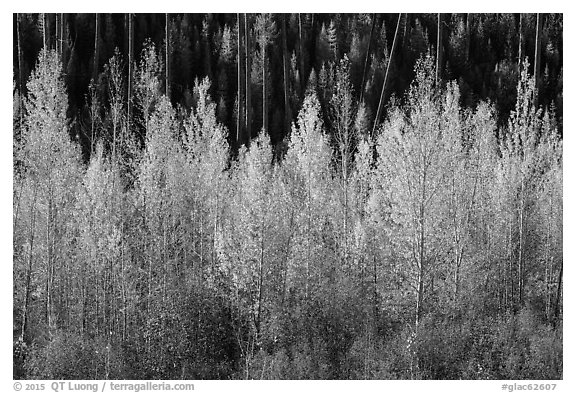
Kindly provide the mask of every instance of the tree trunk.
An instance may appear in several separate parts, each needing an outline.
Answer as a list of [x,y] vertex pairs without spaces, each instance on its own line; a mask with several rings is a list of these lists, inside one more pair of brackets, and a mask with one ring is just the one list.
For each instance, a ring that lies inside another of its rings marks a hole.
[[266,132],[268,128],[267,123],[267,114],[266,85],[266,43],[264,40],[264,44],[262,47],[262,77],[263,81],[262,98],[263,102],[262,107],[262,127],[264,132]]
[[126,130],[130,130],[131,114],[132,107],[131,103],[132,99],[132,94],[133,66],[134,36],[133,15],[129,12],[126,16],[128,20],[128,69],[127,92],[127,119]]
[[165,73],[166,78],[165,82],[166,86],[166,95],[169,101],[171,97],[170,80],[170,18],[168,12],[165,15],[165,41],[166,39],[165,48],[165,69],[166,75]]
[[25,297],[22,315],[23,319],[20,337],[20,341],[24,342],[26,332],[27,328],[28,314],[28,308],[30,296],[31,276],[32,276],[33,258],[34,243],[35,233],[35,211],[36,207],[37,193],[38,183],[35,184],[34,192],[32,212],[31,221],[29,230],[30,244],[30,249],[28,261],[28,269],[26,275]]
[[368,46],[365,58],[363,71],[362,76],[362,81],[360,87],[360,93],[359,104],[363,103],[363,98],[366,82],[366,78],[370,62],[370,57],[372,45],[373,37],[375,29],[376,21],[376,14],[372,14],[372,21],[369,39]]
[[405,19],[404,26],[402,47],[404,48],[408,47],[411,33],[411,27],[410,22],[411,18],[411,14],[407,13],[405,15]]
[[60,14],[56,12],[55,17],[55,48],[59,58],[60,56],[60,44],[59,46],[60,40]]
[[300,13],[298,13],[298,17],[299,47],[299,58],[300,62],[299,66],[300,70],[300,91],[303,92],[305,91],[304,78],[304,66],[303,43],[303,35],[302,22],[302,18]]
[[442,14],[438,12],[437,19],[437,52],[436,75],[436,84],[438,85],[440,82],[442,77],[443,59],[443,44],[442,46],[443,38],[443,21]]
[[282,14],[282,24],[281,28],[282,40],[283,67],[284,96],[284,103],[285,131],[284,135],[286,135],[290,132],[291,118],[291,114],[289,102],[289,94],[288,87],[289,83],[288,60],[287,42],[286,35],[286,14]]
[[60,35],[60,40],[58,44],[59,46],[59,51],[60,57],[62,60],[64,56],[64,52],[65,26],[65,17],[64,13],[60,13],[60,32],[59,37]]
[[94,43],[95,47],[94,52],[94,62],[93,67],[92,80],[97,84],[98,72],[99,61],[100,47],[99,43],[100,37],[100,16],[97,12],[95,15],[95,39]]
[[509,260],[508,267],[508,283],[510,287],[508,291],[508,305],[509,309],[514,310],[515,305],[514,304],[515,291],[513,265],[514,264],[513,259],[513,255],[512,232],[513,226],[512,222],[513,218],[511,212],[508,215],[508,262]]
[[377,285],[378,281],[376,256],[374,254],[373,259],[373,306],[374,331],[375,336],[378,331],[379,321],[378,298],[378,289]]
[[246,76],[245,80],[246,86],[245,92],[246,96],[246,105],[245,109],[246,113],[245,134],[245,141],[247,146],[249,146],[251,137],[251,65],[250,58],[251,56],[250,31],[248,19],[248,14],[244,13],[244,18],[245,48],[245,70]]
[[261,231],[260,238],[261,236],[260,252],[260,256],[258,274],[258,303],[256,325],[256,329],[258,340],[260,339],[261,325],[261,318],[263,295],[263,290],[264,258],[264,249],[265,245],[264,238],[264,227],[265,225],[263,221],[260,224]]
[[382,107],[384,99],[385,89],[393,58],[394,52],[396,45],[402,17],[402,14],[399,14],[396,28],[392,46],[388,63],[384,79],[379,102],[376,114],[372,131],[372,136],[374,135],[379,122]]
[[522,64],[523,60],[523,15],[521,12],[519,15],[519,21],[518,32],[519,36],[518,57],[518,64],[519,68]]
[[524,275],[524,257],[523,253],[524,243],[524,226],[525,218],[524,220],[525,210],[525,187],[523,182],[522,184],[520,194],[519,222],[518,226],[519,234],[519,244],[517,265],[518,267],[518,306],[521,308],[523,305]]
[[51,191],[49,189],[48,194],[48,210],[46,228],[47,262],[46,269],[46,278],[45,287],[46,295],[45,314],[49,337],[51,337],[52,329],[52,297],[51,299],[53,272],[53,252],[52,241],[53,235],[52,231],[53,219],[53,213],[52,215],[53,208]]
[[61,36],[60,47],[60,51],[61,61],[64,67],[65,67],[67,63],[66,60],[66,55],[67,45],[65,45],[65,42],[67,42],[66,33],[66,23],[67,15],[63,13],[61,13],[61,20],[60,27],[61,31],[60,38]]
[[534,104],[535,108],[538,108],[539,100],[539,91],[541,84],[541,54],[542,34],[543,18],[543,14],[538,13],[537,16],[536,37],[535,42],[535,50],[534,71],[535,85],[534,100]]
[[244,74],[242,68],[242,66],[245,62],[242,43],[244,35],[241,13],[237,13],[238,27],[237,61],[237,83],[238,87],[237,102],[237,125],[236,136],[237,146],[240,147],[243,142],[243,137],[242,132],[244,121],[243,101],[244,101],[243,91],[244,87]]
[[560,308],[559,307],[559,301],[562,293],[561,289],[562,285],[563,263],[560,268],[559,274],[558,277],[558,282],[554,311],[554,328],[556,328],[559,317]]
[[466,23],[465,27],[466,31],[466,36],[465,55],[466,63],[469,64],[470,58],[470,45],[471,39],[470,35],[471,27],[470,29],[471,24],[472,14],[468,13],[467,15],[466,13]]
[[416,313],[416,318],[415,325],[417,330],[422,316],[422,307],[424,287],[425,259],[425,206],[424,206],[426,199],[426,172],[423,173],[423,185],[418,217],[419,227],[418,261],[417,266],[418,270],[417,275],[417,290]]
[[22,129],[24,121],[23,98],[25,93],[24,90],[23,62],[22,41],[22,30],[21,21],[22,15],[17,13],[17,30],[18,70],[18,87],[19,93],[18,97],[19,101],[19,125],[20,133],[22,133]]
[[49,34],[49,26],[48,15],[45,13],[42,14],[43,40],[43,46],[46,50],[50,49]]

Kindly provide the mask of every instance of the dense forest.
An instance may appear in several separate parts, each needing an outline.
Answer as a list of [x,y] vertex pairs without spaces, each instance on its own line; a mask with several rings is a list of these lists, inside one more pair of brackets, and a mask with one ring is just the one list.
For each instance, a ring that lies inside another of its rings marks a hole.
[[13,121],[13,354],[15,379],[555,379],[563,378],[562,222],[562,81],[563,15],[551,14],[14,14]]

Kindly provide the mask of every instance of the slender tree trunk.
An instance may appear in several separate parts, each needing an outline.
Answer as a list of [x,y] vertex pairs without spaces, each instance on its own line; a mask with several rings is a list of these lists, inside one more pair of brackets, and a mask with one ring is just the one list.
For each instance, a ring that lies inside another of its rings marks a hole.
[[302,16],[299,12],[298,14],[298,18],[299,46],[299,57],[300,63],[299,61],[300,69],[300,91],[304,92],[305,90],[304,79],[304,65],[303,42],[303,35],[302,20]]
[[166,65],[165,63],[166,81],[165,79],[166,87],[166,95],[169,101],[171,97],[170,80],[170,68],[171,64],[170,59],[170,17],[167,12],[165,15],[165,41],[166,39],[165,48],[165,59]]
[[467,13],[466,16],[466,23],[465,27],[466,31],[466,38],[465,55],[466,63],[469,64],[470,58],[470,45],[471,39],[470,35],[471,29],[471,25],[472,13]]
[[52,231],[53,219],[53,215],[52,194],[50,190],[48,192],[48,212],[46,226],[47,261],[46,281],[45,285],[46,297],[46,309],[45,307],[46,320],[49,336],[51,338],[52,328],[52,296],[51,298],[52,292],[53,254],[52,239],[53,235]]
[[519,236],[518,258],[517,262],[518,268],[518,306],[523,307],[524,276],[524,254],[523,250],[524,246],[524,229],[525,201],[525,187],[523,182],[522,184],[520,194],[519,222],[518,224]]
[[377,127],[378,126],[384,99],[386,85],[391,66],[396,45],[402,17],[402,14],[399,14],[396,28],[392,46],[388,63],[384,79],[380,98],[372,131],[372,136],[374,135]]
[[246,96],[246,104],[245,109],[246,113],[245,136],[245,141],[247,146],[249,146],[251,137],[251,70],[251,64],[250,60],[251,56],[250,29],[248,19],[248,14],[244,13],[244,18],[245,48],[245,70],[246,76],[245,80],[246,86],[245,92]]
[[558,277],[558,282],[554,311],[554,327],[556,328],[558,322],[560,309],[559,307],[559,303],[562,292],[562,281],[563,267],[563,263],[560,267],[560,269]]
[[263,125],[262,127],[264,132],[267,132],[268,128],[267,121],[267,103],[266,90],[267,86],[266,81],[266,42],[263,42],[262,49],[262,75],[263,83],[262,96],[263,104],[262,111]]
[[64,68],[66,68],[67,62],[66,56],[67,46],[68,45],[64,43],[67,43],[67,39],[66,35],[67,33],[66,26],[67,14],[61,13],[61,20],[60,27],[61,31],[60,38],[61,36],[60,46],[60,50],[61,60]]
[[290,254],[290,248],[294,231],[293,229],[294,221],[294,211],[292,208],[290,214],[289,234],[284,250],[285,250],[282,267],[283,272],[282,279],[282,296],[281,305],[284,306],[286,295],[287,278],[288,262]]
[[237,83],[238,87],[237,102],[237,125],[236,136],[237,146],[240,147],[243,142],[243,137],[242,132],[244,121],[244,114],[243,107],[244,97],[243,93],[244,85],[244,75],[242,67],[245,62],[242,43],[244,36],[243,26],[241,14],[237,12],[238,28],[238,38],[237,49],[238,53],[237,58]]
[[43,46],[47,51],[50,47],[49,46],[49,28],[48,15],[45,13],[42,14],[43,40]]
[[22,46],[22,24],[21,20],[23,15],[19,13],[16,15],[17,21],[17,39],[18,61],[18,88],[21,97],[24,93],[23,63]]
[[126,130],[130,129],[132,106],[131,104],[132,100],[132,93],[133,85],[132,87],[133,75],[133,65],[134,57],[133,59],[134,45],[134,36],[133,15],[129,12],[126,16],[128,20],[128,69],[127,92],[127,119]]
[[63,60],[64,54],[64,49],[65,29],[65,14],[61,12],[60,17],[60,35],[59,33],[60,41],[58,42],[60,58]]
[[552,189],[550,188],[548,201],[549,205],[549,213],[547,219],[547,225],[546,248],[546,272],[545,276],[546,298],[546,318],[549,323],[551,319],[551,308],[552,296],[550,288],[550,284],[552,280],[552,271],[553,261],[551,241],[552,233],[552,218],[553,208]]
[[539,90],[541,86],[541,54],[542,34],[543,18],[543,14],[538,13],[537,16],[536,34],[535,45],[534,75],[535,82],[534,105],[537,109],[539,102]]
[[289,94],[288,88],[289,84],[288,59],[287,43],[286,30],[286,14],[282,14],[282,27],[281,31],[282,35],[282,43],[283,65],[283,71],[284,93],[284,109],[285,127],[285,131],[284,136],[290,132],[291,117],[292,118],[290,109],[289,100]]
[[[349,225],[348,212],[349,208],[348,193],[349,178],[348,175],[348,157],[349,153],[347,144],[348,144],[349,139],[348,135],[344,136],[344,148],[342,152],[342,163],[343,185],[344,203],[343,226],[344,262],[344,268],[346,269],[348,266],[348,253],[349,249],[348,242],[349,228],[348,230]],[[349,131],[346,128],[345,133],[346,135]]]
[[410,22],[411,18],[411,14],[406,12],[405,17],[405,21],[403,25],[404,27],[403,35],[402,40],[402,47],[405,48],[409,45],[409,43],[411,32],[411,26]]
[[258,272],[258,302],[257,317],[256,330],[258,339],[259,339],[261,330],[261,314],[262,310],[263,290],[263,285],[264,263],[264,249],[265,245],[264,238],[264,219],[260,224],[261,231],[260,238],[261,236],[260,252],[260,256]]
[[370,57],[372,45],[373,37],[375,29],[376,23],[376,15],[375,12],[372,16],[372,20],[368,46],[365,58],[363,71],[362,76],[362,81],[360,87],[360,93],[359,104],[363,102],[363,97],[366,84],[366,78],[369,67],[370,61]]
[[21,20],[22,18],[22,14],[17,14],[17,35],[18,57],[18,87],[19,93],[18,97],[19,101],[19,124],[20,132],[21,134],[24,121],[23,114],[24,116],[23,104],[24,90],[23,63],[22,40],[22,24]]
[[508,302],[510,309],[514,310],[515,306],[515,291],[513,265],[513,257],[512,230],[513,226],[512,221],[513,219],[511,214],[509,212],[508,217],[508,262],[509,260],[508,267],[508,283],[510,287],[508,292],[509,300]]
[[38,182],[34,187],[34,193],[33,202],[32,213],[29,231],[30,244],[30,248],[28,262],[28,269],[26,275],[25,297],[22,315],[23,320],[22,325],[20,336],[20,341],[24,342],[25,336],[27,330],[28,316],[28,308],[31,290],[30,291],[31,284],[31,280],[33,264],[34,239],[35,237],[35,218]]
[[55,17],[55,48],[59,58],[60,56],[60,14],[56,12]]
[[524,39],[523,30],[523,15],[521,12],[519,15],[519,19],[518,32],[519,36],[518,55],[518,64],[519,68],[522,64],[523,60],[523,43]]
[[99,43],[100,39],[100,29],[101,31],[100,22],[100,16],[97,12],[95,15],[95,39],[94,43],[95,47],[94,52],[94,62],[93,67],[92,80],[97,84],[98,73],[99,61],[100,47]]
[[425,209],[424,205],[426,200],[426,190],[425,186],[426,182],[426,172],[423,173],[423,185],[419,211],[418,223],[419,227],[418,256],[417,289],[416,316],[416,320],[415,325],[417,330],[421,319],[423,306],[422,307],[424,288],[425,258]]
[[436,84],[438,85],[440,82],[442,77],[443,59],[443,21],[442,14],[438,12],[437,19],[437,52],[436,75]]
[[379,323],[378,300],[378,286],[377,261],[375,255],[373,255],[373,309],[374,329],[374,333],[376,336],[378,329]]
[[87,294],[86,281],[87,281],[86,277],[87,271],[84,262],[82,265],[81,288],[80,287],[81,303],[82,303],[81,310],[82,313],[80,330],[82,339],[86,338],[87,328],[87,320],[86,313],[87,305]]

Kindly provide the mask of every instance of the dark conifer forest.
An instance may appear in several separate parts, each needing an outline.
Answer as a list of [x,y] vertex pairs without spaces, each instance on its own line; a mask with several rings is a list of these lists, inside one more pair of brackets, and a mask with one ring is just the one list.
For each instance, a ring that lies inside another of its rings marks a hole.
[[563,14],[13,14],[13,376],[17,379],[563,379],[563,134]]

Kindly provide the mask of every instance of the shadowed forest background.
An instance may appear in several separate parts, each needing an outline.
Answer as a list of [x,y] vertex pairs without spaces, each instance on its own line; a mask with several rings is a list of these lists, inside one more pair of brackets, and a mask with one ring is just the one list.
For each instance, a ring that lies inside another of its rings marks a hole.
[[13,334],[14,379],[562,379],[562,337],[562,130],[563,16],[557,14],[14,14],[13,123]]

